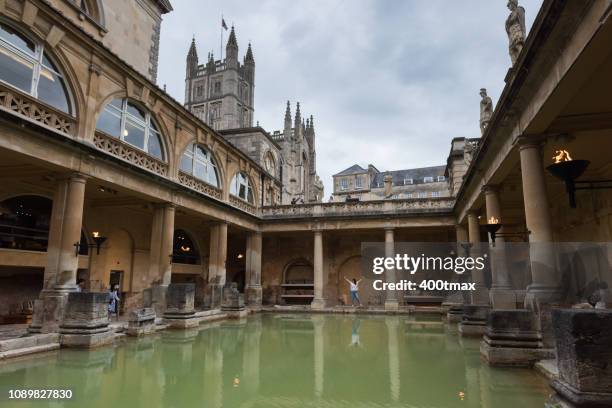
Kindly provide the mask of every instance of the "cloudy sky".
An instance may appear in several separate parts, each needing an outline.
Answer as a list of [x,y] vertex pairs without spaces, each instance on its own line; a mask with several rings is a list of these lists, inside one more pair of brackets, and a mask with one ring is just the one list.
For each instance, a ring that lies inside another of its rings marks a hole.
[[[510,64],[504,23],[508,13],[505,0],[293,0],[173,0],[174,11],[166,16],[162,26],[160,62],[158,83],[167,85],[168,92],[180,101],[184,99],[185,58],[191,39],[195,35],[201,62],[210,50],[219,58],[220,42],[220,21],[222,13],[228,25],[235,24],[241,59],[251,41],[256,64],[255,118],[267,131],[282,129],[286,101],[291,100],[293,114],[296,100],[301,103],[302,114],[314,115],[316,132],[317,166],[328,197],[332,190],[332,175],[356,163],[366,166],[372,162],[380,171],[445,164],[452,137],[479,137],[479,88],[486,87],[495,104],[504,86],[504,77]],[[543,0],[520,0],[526,11],[527,29],[531,25]]]

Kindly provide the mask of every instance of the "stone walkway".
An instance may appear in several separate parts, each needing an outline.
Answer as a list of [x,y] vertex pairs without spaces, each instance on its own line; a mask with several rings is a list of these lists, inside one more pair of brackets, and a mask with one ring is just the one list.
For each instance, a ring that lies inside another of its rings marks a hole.
[[28,325],[26,324],[9,324],[7,325],[0,325],[0,340],[5,340],[15,338],[22,336],[26,334]]

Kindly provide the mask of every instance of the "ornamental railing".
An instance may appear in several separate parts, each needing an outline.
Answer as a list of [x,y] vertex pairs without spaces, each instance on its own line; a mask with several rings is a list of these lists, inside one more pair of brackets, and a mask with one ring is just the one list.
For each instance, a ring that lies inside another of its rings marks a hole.
[[199,192],[211,197],[221,200],[222,196],[222,191],[218,188],[211,185],[185,172],[179,171],[178,179],[179,183],[191,189]]
[[164,176],[168,176],[168,164],[127,143],[124,142],[119,139],[106,135],[100,132],[96,132],[94,135],[94,145],[99,149],[124,160],[130,163],[148,170],[159,175]]
[[229,199],[229,203],[233,206],[239,209],[249,213],[254,214],[256,213],[256,207],[249,203],[239,198],[232,195],[230,195]]
[[0,109],[22,117],[27,120],[43,126],[54,131],[62,133],[70,136],[74,135],[76,124],[76,119],[68,114],[53,108],[41,102],[29,95],[20,92],[5,85],[0,82]]
[[340,202],[290,205],[263,207],[261,210],[262,217],[267,219],[282,218],[304,218],[358,216],[367,216],[396,215],[430,213],[444,213],[452,210],[455,200],[452,198],[427,198],[425,199],[397,199],[378,201]]

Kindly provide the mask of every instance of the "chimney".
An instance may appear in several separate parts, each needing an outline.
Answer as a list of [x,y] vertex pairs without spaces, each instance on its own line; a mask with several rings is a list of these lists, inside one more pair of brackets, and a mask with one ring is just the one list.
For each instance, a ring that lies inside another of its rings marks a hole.
[[393,180],[392,175],[388,174],[384,176],[384,192],[385,198],[388,198],[392,196],[392,192]]

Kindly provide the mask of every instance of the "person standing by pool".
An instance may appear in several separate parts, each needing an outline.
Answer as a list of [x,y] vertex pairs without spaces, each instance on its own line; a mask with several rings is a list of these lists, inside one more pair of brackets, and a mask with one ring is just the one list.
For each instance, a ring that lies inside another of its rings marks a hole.
[[361,303],[358,294],[359,286],[359,282],[362,280],[357,281],[353,277],[352,281],[346,278],[344,279],[349,283],[350,287],[351,299],[351,304],[354,305],[356,300],[359,306],[361,306]]
[[113,288],[112,286],[109,293],[109,297],[110,295],[108,307],[109,317],[110,320],[112,318],[112,314],[115,314],[116,320],[118,320],[118,313],[119,303],[120,297],[119,299],[118,292],[119,286],[115,284]]

